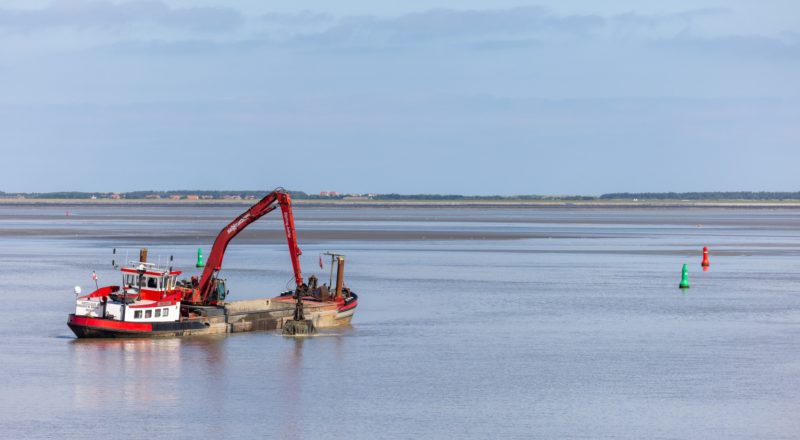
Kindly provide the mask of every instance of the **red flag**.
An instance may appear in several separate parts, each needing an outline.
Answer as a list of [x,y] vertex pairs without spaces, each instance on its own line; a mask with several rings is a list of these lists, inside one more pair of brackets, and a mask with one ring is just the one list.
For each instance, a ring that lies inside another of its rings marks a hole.
[[92,279],[97,282],[98,278],[95,271],[93,271],[92,275]]
[[323,268],[323,262],[321,254],[319,257],[319,266],[322,271]]

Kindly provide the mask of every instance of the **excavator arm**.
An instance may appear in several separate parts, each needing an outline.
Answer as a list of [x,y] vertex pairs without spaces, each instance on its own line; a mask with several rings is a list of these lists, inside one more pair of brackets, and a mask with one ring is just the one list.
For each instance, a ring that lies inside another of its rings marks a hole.
[[296,284],[298,288],[304,285],[299,258],[302,253],[298,245],[291,205],[291,198],[288,192],[282,189],[276,189],[264,197],[222,229],[215,240],[196,290],[188,291],[182,300],[187,303],[202,305],[214,304],[218,301],[210,301],[209,298],[214,287],[214,280],[221,269],[226,249],[231,240],[249,225],[268,213],[280,206],[292,265]]

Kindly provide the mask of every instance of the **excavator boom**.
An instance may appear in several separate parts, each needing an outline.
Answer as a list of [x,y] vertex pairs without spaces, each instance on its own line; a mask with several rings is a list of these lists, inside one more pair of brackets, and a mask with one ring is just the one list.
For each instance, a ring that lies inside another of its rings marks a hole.
[[291,198],[288,192],[282,189],[276,189],[256,203],[222,229],[215,240],[196,290],[184,295],[183,302],[200,305],[215,305],[218,301],[209,299],[213,288],[213,282],[221,268],[226,249],[231,240],[249,225],[268,213],[280,206],[291,260],[296,284],[298,288],[304,285],[299,258],[302,253],[298,245],[291,205]]

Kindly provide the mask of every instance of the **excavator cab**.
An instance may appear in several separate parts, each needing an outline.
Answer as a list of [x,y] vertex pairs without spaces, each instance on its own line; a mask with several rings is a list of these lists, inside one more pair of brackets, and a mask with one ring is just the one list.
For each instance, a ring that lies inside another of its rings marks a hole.
[[213,303],[223,303],[228,293],[226,286],[226,279],[214,279],[212,282],[212,286],[211,291],[209,294],[209,300]]

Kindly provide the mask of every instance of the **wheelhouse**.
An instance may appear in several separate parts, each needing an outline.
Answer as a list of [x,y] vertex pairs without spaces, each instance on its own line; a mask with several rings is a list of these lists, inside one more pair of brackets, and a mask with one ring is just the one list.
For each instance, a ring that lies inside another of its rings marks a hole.
[[162,299],[167,292],[174,290],[177,284],[177,279],[182,271],[170,271],[169,269],[159,268],[151,263],[133,262],[130,266],[121,268],[122,276],[122,286],[125,293],[138,292],[141,299],[148,299],[155,300]]

